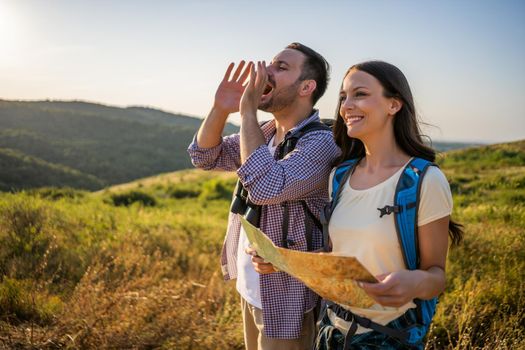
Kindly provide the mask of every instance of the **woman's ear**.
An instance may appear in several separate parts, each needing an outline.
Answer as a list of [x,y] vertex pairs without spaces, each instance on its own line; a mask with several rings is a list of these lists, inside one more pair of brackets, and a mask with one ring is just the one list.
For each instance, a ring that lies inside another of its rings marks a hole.
[[316,82],[317,81],[309,79],[311,80],[306,80],[301,83],[299,94],[301,96],[307,96],[312,95],[316,88]]
[[399,112],[403,105],[402,101],[397,98],[391,98],[391,100],[389,108],[389,115],[394,115],[398,112]]

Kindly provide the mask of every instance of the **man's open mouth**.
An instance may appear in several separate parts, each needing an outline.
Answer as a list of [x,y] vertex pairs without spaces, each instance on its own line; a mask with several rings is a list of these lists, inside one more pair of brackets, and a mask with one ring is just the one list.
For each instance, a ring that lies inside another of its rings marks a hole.
[[269,95],[273,89],[273,86],[272,85],[268,83],[265,88],[263,92],[263,96]]

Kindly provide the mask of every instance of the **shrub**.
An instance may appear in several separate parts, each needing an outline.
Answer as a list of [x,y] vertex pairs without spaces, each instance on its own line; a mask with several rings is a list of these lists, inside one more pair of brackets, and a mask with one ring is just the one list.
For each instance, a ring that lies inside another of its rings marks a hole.
[[41,324],[47,323],[62,309],[63,305],[62,301],[57,296],[51,296],[45,291],[38,290],[34,281],[26,280],[20,280],[4,277],[0,285],[0,311],[1,319],[8,321],[34,321]]
[[235,182],[235,180],[212,179],[203,183],[202,190],[198,198],[203,201],[214,200],[230,200],[232,196],[232,193]]
[[31,202],[27,199],[15,201],[9,206],[0,209],[0,272],[4,275],[9,275],[14,277],[35,276],[37,267],[41,265],[47,252],[51,242],[51,237],[44,232],[44,228],[47,222],[48,215],[45,207]]
[[71,199],[76,198],[82,198],[85,196],[86,192],[79,190],[67,187],[62,188],[52,187],[44,187],[42,188],[36,189],[29,191],[29,193],[38,195],[42,198],[53,200],[58,200],[63,198],[67,198]]
[[113,205],[118,206],[129,206],[134,203],[138,202],[144,206],[155,206],[157,203],[154,197],[144,192],[138,191],[133,190],[125,193],[111,195],[111,199],[113,203]]
[[188,184],[178,184],[170,187],[167,192],[169,196],[176,199],[189,198],[195,198],[199,196],[201,192],[201,186],[197,186],[196,182]]
[[[5,277],[17,279],[30,279],[35,281],[39,284],[46,284],[52,289],[65,293],[70,291],[83,275],[93,253],[98,250],[100,240],[108,238],[111,227],[102,215],[91,221],[86,221],[82,219],[72,219],[56,208],[53,203],[45,204],[42,200],[22,194],[17,194],[0,204],[0,280]],[[72,209],[68,206],[68,212]]]

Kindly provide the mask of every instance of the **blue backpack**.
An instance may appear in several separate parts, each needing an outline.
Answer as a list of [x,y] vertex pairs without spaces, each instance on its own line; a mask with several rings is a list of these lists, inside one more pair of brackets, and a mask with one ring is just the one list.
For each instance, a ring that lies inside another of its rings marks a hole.
[[[423,177],[429,166],[437,166],[431,162],[420,158],[413,158],[404,169],[397,184],[393,206],[386,206],[382,208],[378,208],[380,217],[393,213],[398,237],[407,269],[414,270],[419,267],[419,256],[417,226],[417,220],[421,186]],[[365,318],[352,314],[351,318],[364,327],[385,333],[402,341],[408,345],[416,346],[421,345],[434,315],[437,303],[437,297],[429,300],[414,299],[417,308],[406,311],[415,313],[416,324],[408,329],[400,331],[380,325]],[[350,159],[337,166],[332,182],[332,200],[321,214],[321,221],[323,225],[323,243],[326,251],[328,248],[328,223],[342,191],[343,186],[348,180],[359,160],[360,159]],[[345,315],[350,311],[344,310]],[[327,305],[336,305],[331,302]]]

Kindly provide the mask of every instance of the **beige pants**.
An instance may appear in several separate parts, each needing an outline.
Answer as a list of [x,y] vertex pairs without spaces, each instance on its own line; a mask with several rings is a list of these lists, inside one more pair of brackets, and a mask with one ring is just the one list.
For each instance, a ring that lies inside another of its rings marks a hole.
[[244,337],[246,350],[312,350],[316,331],[313,311],[307,312],[304,316],[300,339],[285,339],[267,338],[263,332],[264,328],[262,311],[247,302],[241,297],[241,304],[244,329]]

